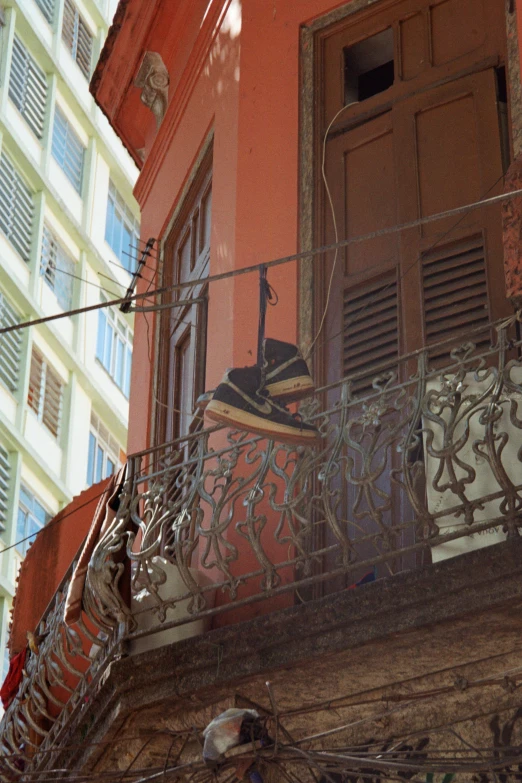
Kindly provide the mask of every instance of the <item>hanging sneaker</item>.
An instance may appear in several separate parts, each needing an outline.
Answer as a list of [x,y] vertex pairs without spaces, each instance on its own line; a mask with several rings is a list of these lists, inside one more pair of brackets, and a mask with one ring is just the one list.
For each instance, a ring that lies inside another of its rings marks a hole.
[[287,402],[295,401],[307,396],[313,392],[315,387],[314,382],[309,372],[308,367],[297,346],[271,338],[266,338],[263,343],[264,367],[265,374],[264,383],[264,388],[273,398]]
[[[314,382],[309,372],[308,367],[296,345],[270,338],[266,338],[263,342],[263,347],[265,378],[264,390],[268,392],[273,399],[285,402],[296,401],[311,394],[315,388]],[[213,397],[215,390],[205,392],[198,397],[196,403],[196,408],[203,411]]]
[[314,444],[319,437],[319,432],[315,427],[302,421],[287,410],[274,402],[266,392],[258,393],[262,375],[260,367],[255,366],[228,370],[207,406],[206,413],[211,420],[226,424],[232,427],[261,435],[281,442],[306,445]]

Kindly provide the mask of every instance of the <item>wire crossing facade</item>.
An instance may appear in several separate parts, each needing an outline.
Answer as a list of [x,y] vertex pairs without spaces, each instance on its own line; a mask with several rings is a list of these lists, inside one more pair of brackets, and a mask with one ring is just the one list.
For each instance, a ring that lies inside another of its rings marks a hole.
[[[122,302],[123,313],[99,309],[96,357],[131,402],[126,468],[104,479],[105,465],[115,466],[115,445],[101,416],[91,424],[90,476],[103,480],[86,496],[46,522],[26,558],[16,600],[11,638],[24,658],[24,675],[14,683],[0,731],[3,771],[11,777],[106,779],[290,783],[506,781],[520,776],[522,738],[519,647],[522,389],[521,336],[522,118],[519,40],[522,6],[518,0],[300,0],[214,0],[210,3],[122,0],[92,77],[90,91],[140,169],[134,190],[141,212],[141,247],[157,246],[137,276],[137,300]],[[205,757],[206,728],[229,709],[249,711],[257,730]],[[136,226],[111,179],[107,243],[115,250],[136,241]],[[47,387],[44,361],[35,353],[34,404],[52,427],[60,427],[57,386]],[[53,541],[62,559],[46,591],[37,596],[38,565]],[[131,374],[125,307],[136,307]],[[69,529],[85,540],[78,552],[65,540]],[[81,32],[82,9],[67,28]],[[24,494],[26,513],[43,515]]]

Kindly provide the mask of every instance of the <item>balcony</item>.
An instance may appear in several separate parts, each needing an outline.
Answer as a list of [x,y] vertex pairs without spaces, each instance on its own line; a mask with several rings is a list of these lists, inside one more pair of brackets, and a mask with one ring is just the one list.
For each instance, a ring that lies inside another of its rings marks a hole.
[[[117,660],[153,650],[214,629],[298,606],[313,612],[319,601],[369,580],[364,597],[399,582],[407,572],[428,574],[442,561],[519,536],[521,496],[522,364],[516,318],[468,333],[466,343],[440,342],[378,369],[373,377],[361,374],[320,389],[300,407],[302,417],[315,423],[323,437],[318,449],[289,446],[221,427],[199,429],[183,439],[131,455],[117,518],[96,546],[89,568],[81,623],[70,629],[63,624],[64,603],[72,566],[40,623],[40,653],[29,657],[21,687],[1,722],[3,764],[9,774],[52,767],[71,725],[79,726]],[[358,588],[349,597],[353,606],[364,593]]]

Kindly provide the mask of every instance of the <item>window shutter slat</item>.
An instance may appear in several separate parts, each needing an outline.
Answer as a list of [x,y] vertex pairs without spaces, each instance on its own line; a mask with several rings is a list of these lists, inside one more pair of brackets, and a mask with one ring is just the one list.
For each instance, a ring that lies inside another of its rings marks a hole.
[[[482,236],[476,236],[427,253],[422,257],[425,331],[426,344],[430,344],[455,335],[457,344],[464,336],[466,331],[473,328],[483,326],[487,329],[489,314],[486,269],[484,245]],[[438,364],[449,357],[450,348],[432,358]],[[483,336],[480,345],[489,343],[489,336]]]
[[[15,392],[18,387],[22,339],[21,332],[14,331],[0,335],[0,379],[7,387],[11,392]],[[0,292],[0,327],[8,327],[20,323],[21,319]]]
[[7,521],[8,498],[10,479],[10,465],[9,454],[5,448],[0,445],[0,529],[4,529]]
[[93,37],[86,23],[73,3],[69,0],[65,0],[63,21],[62,28],[62,38],[87,80],[90,76],[92,57]]
[[0,228],[25,261],[29,260],[31,245],[33,226],[34,206],[32,193],[24,182],[7,155],[3,151],[0,157]]
[[9,96],[36,136],[41,139],[43,134],[47,96],[47,84],[45,74],[36,63],[20,40],[15,35],[13,47],[11,70],[9,82]]
[[396,280],[390,276],[388,279],[370,283],[355,289],[348,289],[344,291],[343,312],[343,373],[346,377],[368,369],[366,374],[354,382],[353,391],[358,394],[370,392],[375,368],[396,362],[399,351],[398,324],[398,293]]
[[54,20],[55,8],[55,0],[36,0],[36,3],[42,13],[49,24],[52,24]]
[[38,349],[33,347],[27,403],[35,411],[39,419],[56,438],[59,436],[61,420],[63,399],[63,384],[60,377],[47,363]]

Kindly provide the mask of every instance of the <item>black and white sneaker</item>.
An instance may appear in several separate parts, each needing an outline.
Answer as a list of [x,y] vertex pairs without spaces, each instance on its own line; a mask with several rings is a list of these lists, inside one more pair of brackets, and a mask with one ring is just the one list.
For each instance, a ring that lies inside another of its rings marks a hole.
[[[308,367],[296,345],[266,337],[263,343],[265,382],[263,389],[273,398],[282,402],[289,402],[296,401],[311,394],[315,387],[314,382],[309,372]],[[197,399],[196,406],[199,410],[204,410],[213,397],[215,390],[203,392]]]
[[262,375],[260,367],[255,366],[228,370],[213,395],[206,408],[206,413],[211,420],[223,423],[235,428],[262,435],[268,438],[287,443],[306,445],[313,445],[319,437],[319,432],[315,427],[302,421],[283,407],[274,402],[266,392],[258,393]]

